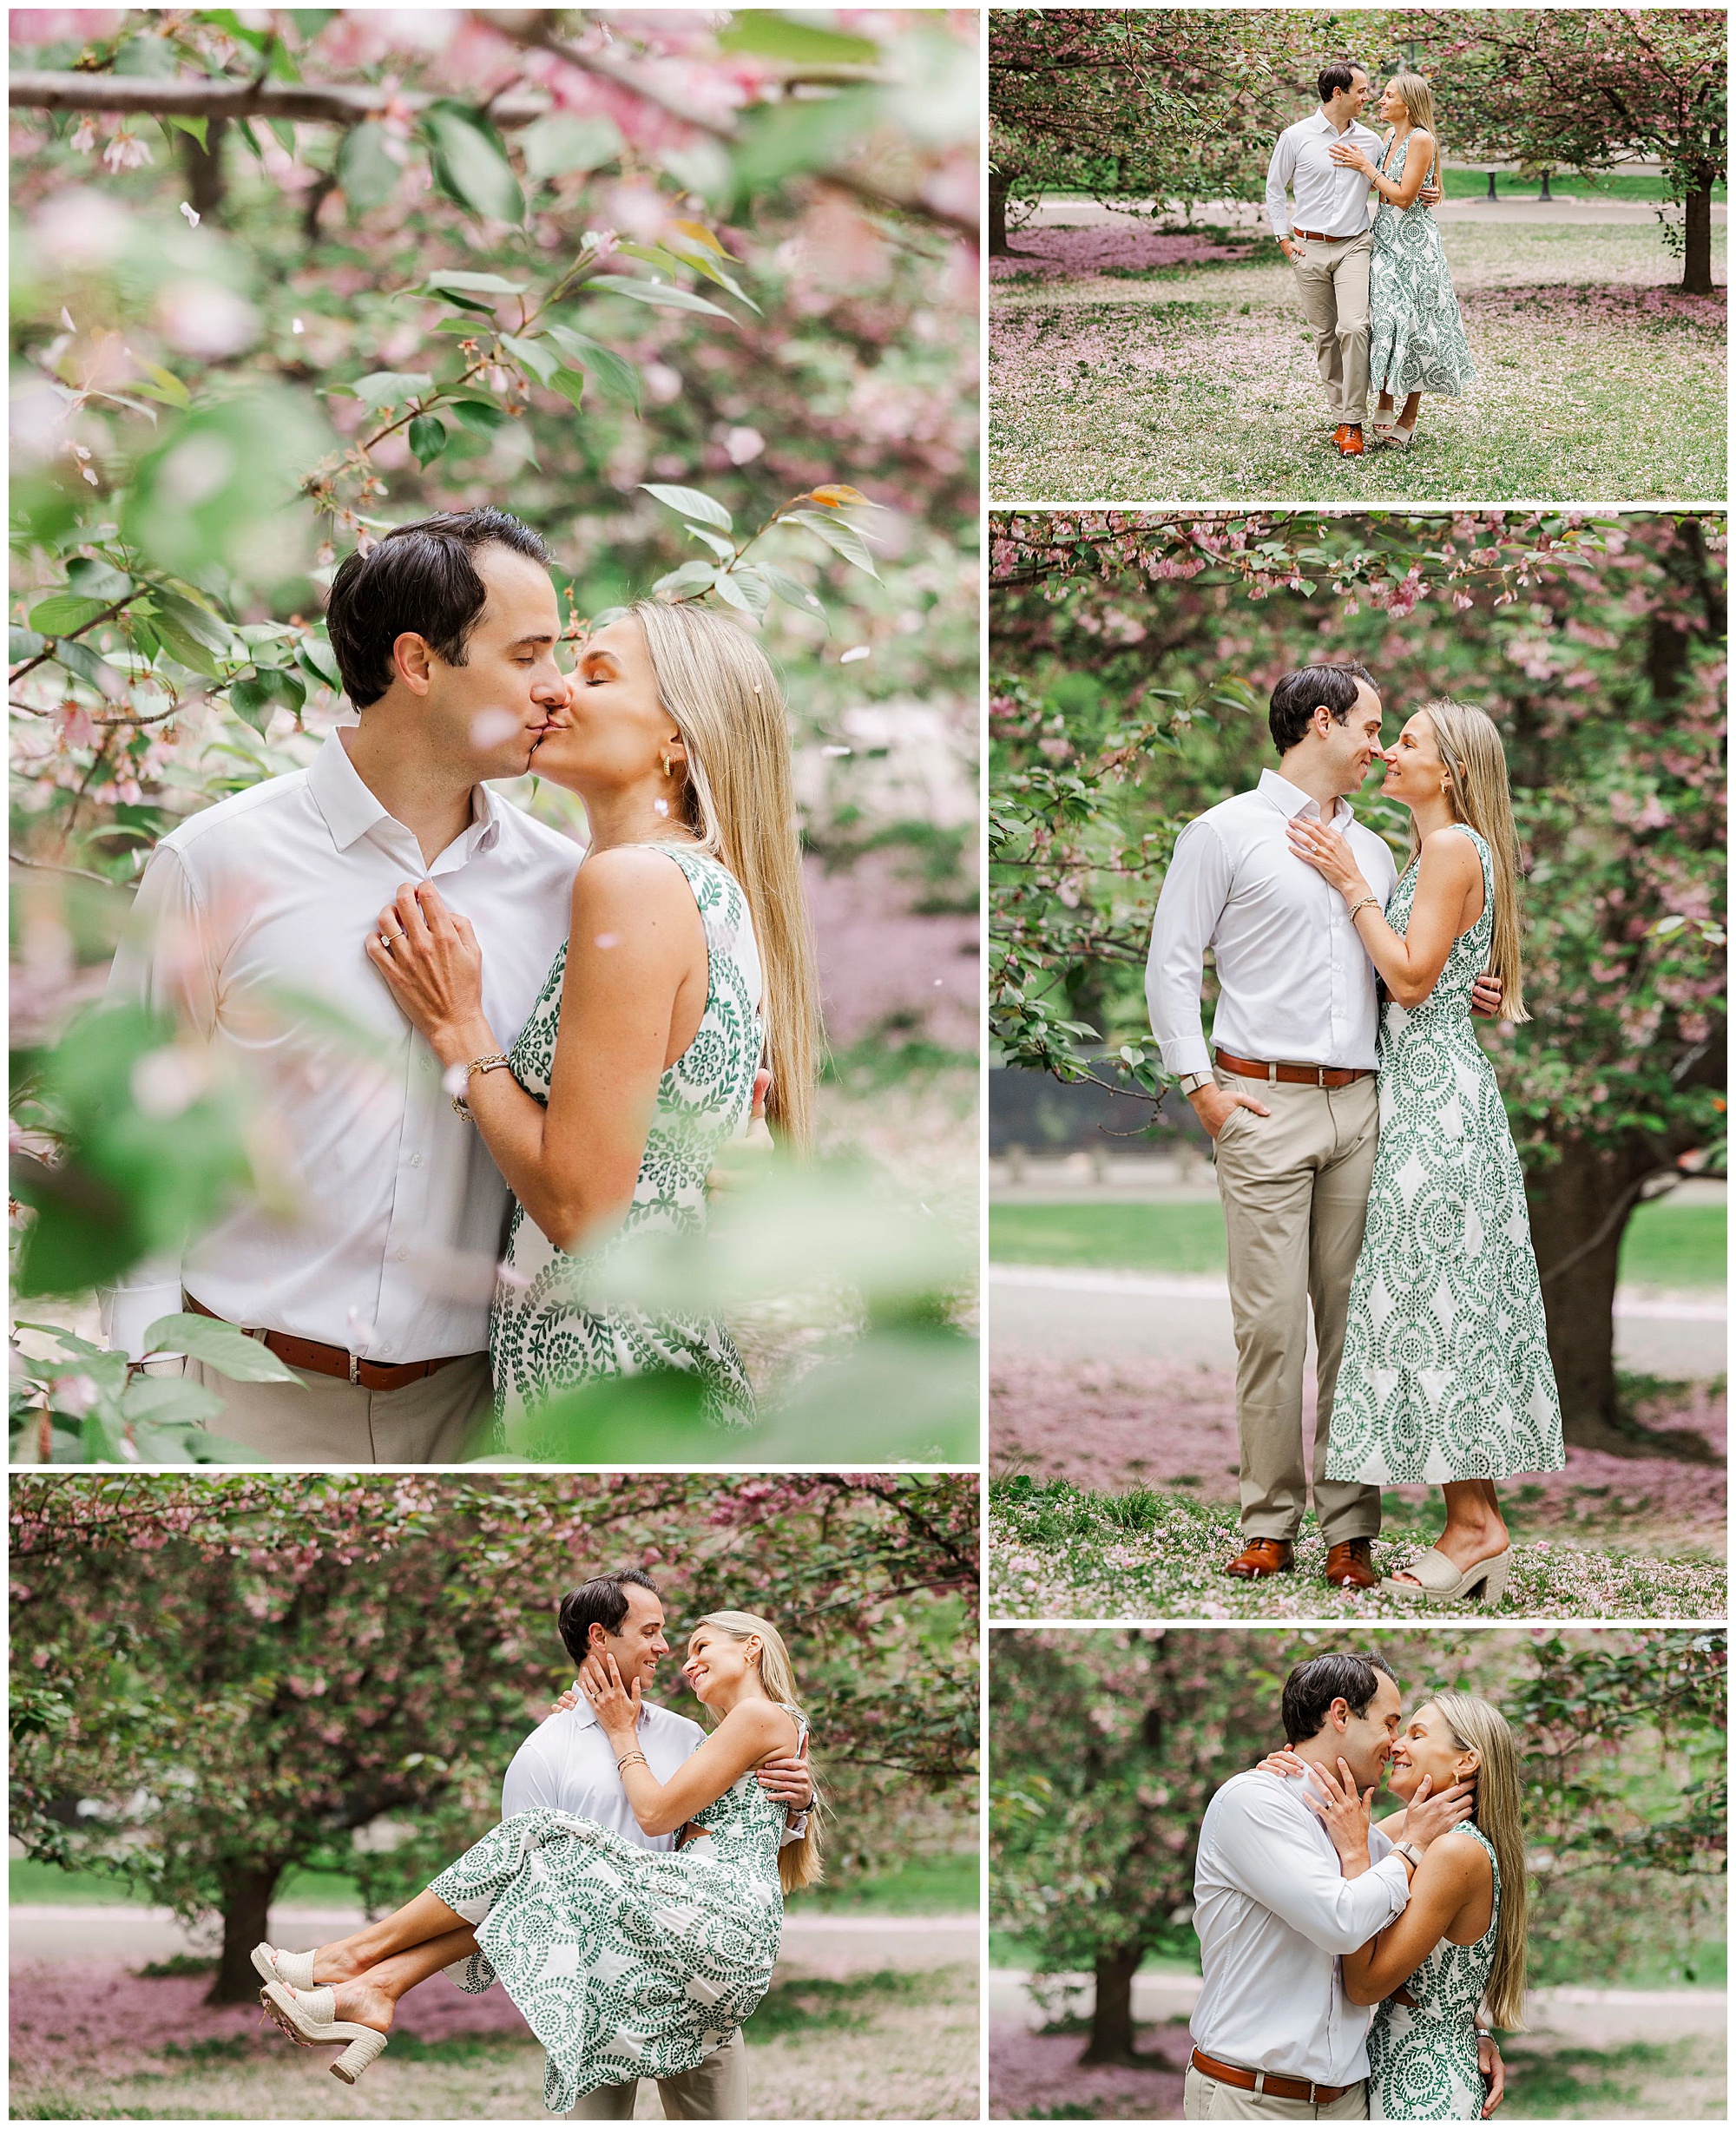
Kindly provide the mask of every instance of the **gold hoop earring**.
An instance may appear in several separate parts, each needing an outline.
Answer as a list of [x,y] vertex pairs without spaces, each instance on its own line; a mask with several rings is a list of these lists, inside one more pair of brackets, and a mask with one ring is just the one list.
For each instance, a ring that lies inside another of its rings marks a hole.
[[666,779],[672,776],[672,759],[667,752],[660,755],[661,772]]

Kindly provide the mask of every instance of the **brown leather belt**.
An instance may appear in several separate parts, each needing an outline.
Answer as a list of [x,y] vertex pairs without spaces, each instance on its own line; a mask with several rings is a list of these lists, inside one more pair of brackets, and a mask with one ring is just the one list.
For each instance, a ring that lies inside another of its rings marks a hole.
[[[243,1335],[255,1339],[290,1366],[309,1372],[336,1377],[371,1390],[385,1391],[397,1390],[424,1378],[470,1355],[453,1355],[421,1362],[390,1364],[360,1359],[341,1348],[273,1331],[243,1330]],[[187,1311],[221,1322],[227,1322],[183,1290],[182,1299]]]
[[1305,2080],[1251,2070],[1215,2061],[1195,2047],[1190,2059],[1193,2067],[1205,2075],[1234,2087],[1278,2098],[1318,2105],[1331,2105],[1343,2097],[1351,2087],[1314,2084]]
[[1310,1064],[1273,1063],[1237,1058],[1220,1048],[1213,1052],[1217,1066],[1236,1076],[1334,1089],[1345,1087],[1372,1075],[1368,1068],[1332,1068]]
[[1291,235],[1306,240],[1335,243],[1354,241],[1357,235],[1364,233],[1355,233],[1348,236],[1332,236],[1326,233],[1310,231],[1292,227]]

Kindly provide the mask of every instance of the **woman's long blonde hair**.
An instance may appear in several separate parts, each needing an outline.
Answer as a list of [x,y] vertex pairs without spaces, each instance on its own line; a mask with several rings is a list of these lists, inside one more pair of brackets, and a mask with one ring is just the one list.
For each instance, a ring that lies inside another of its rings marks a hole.
[[818,1044],[818,986],[802,877],[786,707],[773,667],[740,624],[696,604],[641,600],[631,607],[644,632],[661,701],[685,741],[687,772],[681,787],[686,823],[704,851],[720,859],[739,882],[748,904],[763,973],[766,1058],[773,1076],[766,1114],[792,1151],[805,1152],[811,1143]]
[[1458,1750],[1478,1754],[1472,1818],[1494,1848],[1499,1875],[1499,1916],[1485,1999],[1493,2024],[1506,2030],[1522,2030],[1528,1897],[1518,1758],[1510,1727],[1498,1709],[1487,1700],[1450,1690],[1432,1696]]
[[[1473,828],[1488,844],[1491,853],[1494,893],[1490,969],[1503,985],[1501,1018],[1516,1023],[1530,1018],[1524,1008],[1518,898],[1519,854],[1503,743],[1493,721],[1480,706],[1443,698],[1421,706],[1430,720],[1448,779],[1447,793],[1456,819]],[[1417,841],[1413,822],[1411,856],[1416,855]]]
[[1413,73],[1398,73],[1390,77],[1389,86],[1399,95],[1413,127],[1433,135],[1435,131],[1431,88],[1426,78]]
[[[761,1644],[759,1669],[761,1684],[773,1700],[800,1717],[804,1712],[799,1701],[794,1671],[786,1644],[775,1626],[762,1616],[733,1609],[707,1613],[697,1623],[720,1630],[739,1642],[758,1636]],[[799,1841],[787,1843],[779,1851],[779,1875],[786,1894],[799,1890],[817,1883],[823,1875],[820,1823],[823,1800],[810,1763],[810,1780],[815,1784],[804,1834]]]

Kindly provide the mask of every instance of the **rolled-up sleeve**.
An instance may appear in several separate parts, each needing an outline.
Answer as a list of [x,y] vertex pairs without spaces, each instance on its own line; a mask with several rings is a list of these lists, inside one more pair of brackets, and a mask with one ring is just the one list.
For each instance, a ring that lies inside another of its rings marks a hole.
[[1296,148],[1287,128],[1279,138],[1269,163],[1266,191],[1266,210],[1273,235],[1280,240],[1289,235],[1292,227],[1286,196],[1295,171]]
[[1338,1955],[1359,1948],[1405,1909],[1410,1896],[1409,1876],[1402,1858],[1390,1853],[1364,1875],[1348,1882],[1342,1876],[1336,1859],[1309,1841],[1299,1841],[1293,1811],[1279,1794],[1266,1794],[1251,1785],[1236,1795],[1218,1836],[1218,1865],[1232,1883],[1320,1948]]
[[[117,949],[105,991],[104,1006],[141,1005],[168,1015],[199,1037],[208,1037],[214,1028],[218,992],[217,944],[179,851],[164,844],[154,853],[141,880],[123,937]],[[137,1360],[147,1350],[144,1335],[152,1322],[181,1311],[181,1258],[163,1252],[138,1263],[125,1279],[98,1291],[100,1318],[107,1346]]]
[[1166,1072],[1176,1076],[1210,1071],[1210,1057],[1203,1029],[1200,994],[1204,957],[1233,883],[1230,854],[1213,825],[1202,818],[1190,824],[1179,837],[1158,902],[1146,973],[1146,995],[1150,1022]]

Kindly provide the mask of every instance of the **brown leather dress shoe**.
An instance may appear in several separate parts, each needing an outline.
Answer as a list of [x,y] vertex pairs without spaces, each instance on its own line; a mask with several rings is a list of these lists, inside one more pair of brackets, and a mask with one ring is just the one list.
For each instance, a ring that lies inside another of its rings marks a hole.
[[1371,1564],[1371,1539],[1359,1538],[1334,1544],[1328,1550],[1324,1578],[1329,1587],[1364,1589],[1377,1586],[1380,1579]]
[[1233,1576],[1243,1579],[1264,1579],[1275,1574],[1293,1570],[1293,1543],[1289,1541],[1256,1538],[1249,1541],[1241,1553],[1227,1564],[1224,1571]]
[[1335,430],[1333,439],[1342,457],[1364,455],[1364,446],[1361,425],[1345,424]]

